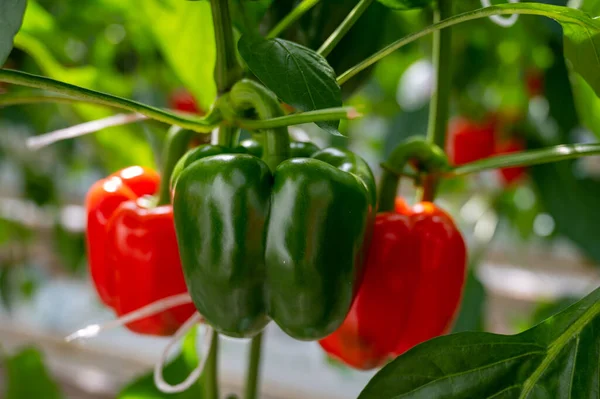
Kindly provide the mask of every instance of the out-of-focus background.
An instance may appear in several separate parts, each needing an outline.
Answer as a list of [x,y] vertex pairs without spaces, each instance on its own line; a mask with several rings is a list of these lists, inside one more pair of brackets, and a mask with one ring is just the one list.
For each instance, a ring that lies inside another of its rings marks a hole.
[[[94,181],[129,165],[160,166],[158,155],[168,126],[147,122],[113,128],[34,151],[24,146],[28,137],[111,115],[113,111],[89,105],[34,104],[0,108],[0,397],[22,398],[15,387],[24,381],[37,381],[44,390],[41,398],[114,398],[134,379],[148,373],[167,341],[138,336],[124,329],[108,332],[83,343],[64,343],[64,336],[88,324],[114,319],[113,313],[102,306],[91,285],[86,264],[84,196]],[[534,167],[522,171],[492,172],[443,182],[438,203],[454,215],[469,243],[471,261],[467,287],[455,331],[471,330],[515,333],[530,327],[598,287],[600,276],[599,214],[596,209],[600,195],[600,159],[594,158]],[[26,71],[163,107],[175,107],[191,95],[202,113],[214,99],[212,31],[208,2],[169,0],[119,1],[29,0],[23,27],[5,67]],[[600,134],[599,101],[585,83],[570,76],[562,54],[561,26],[541,17],[521,16],[516,26],[506,30],[483,18],[454,28],[452,116],[482,127],[493,120],[498,141],[529,149],[564,143],[596,142]],[[431,40],[421,40],[389,56],[372,69],[343,86],[347,104],[358,105],[366,117],[341,126],[346,137],[331,137],[313,125],[294,128],[294,134],[324,145],[347,146],[360,153],[379,174],[379,164],[399,141],[411,135],[423,135],[427,128],[428,104],[434,77],[430,60]],[[266,398],[354,398],[373,373],[355,372],[327,358],[316,343],[296,342],[270,325],[263,362],[263,391]],[[432,18],[428,11],[392,12],[375,2],[328,59],[339,74],[383,45],[426,26]],[[284,35],[316,49],[357,1],[330,1],[321,3]],[[297,2],[233,2],[234,20],[238,33],[259,20],[264,32]],[[224,340],[220,372],[227,392],[240,391],[246,365],[247,341]],[[479,0],[456,1],[456,13],[480,7]],[[142,391],[152,384],[147,375],[134,383]],[[401,187],[406,198],[414,198],[414,189],[408,182]],[[20,88],[2,85],[0,95],[19,93]],[[591,0],[571,2],[572,6],[594,7]],[[136,398],[134,388],[120,397]],[[545,3],[568,5],[566,0],[552,0]]]

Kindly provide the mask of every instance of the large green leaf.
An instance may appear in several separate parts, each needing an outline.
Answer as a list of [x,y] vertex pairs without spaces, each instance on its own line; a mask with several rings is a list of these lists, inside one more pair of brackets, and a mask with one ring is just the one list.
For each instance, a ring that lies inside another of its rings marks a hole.
[[[196,383],[186,391],[175,394],[166,394],[159,391],[154,384],[153,375],[152,371],[135,380],[123,389],[117,397],[119,399],[157,399],[161,398],[182,399],[201,399],[205,396],[199,382]],[[198,358],[196,348],[196,341],[197,329],[193,328],[185,337],[181,354],[167,364],[163,371],[163,375],[166,381],[171,384],[177,384],[184,380],[198,364]]]
[[[342,106],[340,86],[336,83],[336,75],[325,59],[314,51],[299,44],[281,39],[272,39],[266,40],[256,36],[245,35],[237,42],[240,54],[254,75],[283,101],[300,110],[307,111]],[[333,134],[338,134],[337,129],[340,121],[334,122],[319,122],[318,125]]]
[[206,1],[195,2],[175,0],[145,0],[137,6],[145,14],[148,25],[158,43],[164,57],[180,80],[195,96],[201,106],[207,110],[216,97],[216,86],[214,80],[214,70],[216,59],[216,52],[210,3]]
[[600,325],[600,288],[587,297],[562,312],[531,329],[517,335],[509,336],[487,333],[465,332],[437,338],[415,347],[386,366],[372,379],[360,395],[359,399],[396,399],[421,398],[425,399],[448,398],[456,399],[519,398],[597,398],[600,367],[600,336],[597,332]]
[[13,41],[14,37],[19,30],[22,23],[23,18],[27,2],[26,0],[0,0],[0,67],[3,65],[11,51],[13,46]]
[[22,350],[14,356],[6,358],[4,363],[7,373],[7,390],[4,399],[30,399],[34,398],[55,399],[62,399],[63,397],[57,385],[53,380],[46,369],[42,356],[38,350],[34,348],[27,348]]
[[429,0],[377,0],[382,4],[390,8],[395,9],[401,9],[399,10],[405,9],[422,8],[427,6],[433,1]]

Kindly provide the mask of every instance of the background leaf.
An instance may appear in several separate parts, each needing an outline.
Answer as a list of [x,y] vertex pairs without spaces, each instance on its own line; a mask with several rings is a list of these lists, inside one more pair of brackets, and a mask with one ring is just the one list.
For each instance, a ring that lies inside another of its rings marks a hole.
[[211,10],[209,1],[196,2],[173,0],[146,0],[135,8],[141,9],[147,18],[144,19],[158,44],[164,57],[186,88],[192,92],[203,109],[207,109],[212,103],[216,96],[216,86],[214,82],[214,70],[216,59],[216,53]]
[[359,399],[414,398],[432,399],[439,398],[574,398],[595,397],[597,393],[600,349],[600,337],[596,332],[600,322],[600,288],[586,298],[539,325],[523,333],[513,336],[468,332],[449,335],[431,340],[416,347],[399,357],[384,368],[372,379],[360,395]]
[[0,66],[3,65],[11,51],[13,46],[13,39],[21,26],[27,2],[26,0],[0,0]]
[[377,0],[382,4],[390,8],[395,9],[405,9],[422,8],[428,6],[431,2],[431,0]]
[[34,398],[55,399],[62,399],[63,396],[58,387],[49,374],[45,366],[41,353],[36,348],[26,348],[15,355],[5,359],[4,364],[7,374],[7,390],[4,399],[30,399]]
[[[292,42],[281,39],[275,39],[265,40],[259,37],[245,35],[237,42],[240,54],[254,75],[283,101],[302,111],[306,111],[342,106],[341,90],[336,81],[336,74],[323,57],[308,48]],[[319,126],[333,134],[338,134],[339,121],[334,122],[318,122]]]

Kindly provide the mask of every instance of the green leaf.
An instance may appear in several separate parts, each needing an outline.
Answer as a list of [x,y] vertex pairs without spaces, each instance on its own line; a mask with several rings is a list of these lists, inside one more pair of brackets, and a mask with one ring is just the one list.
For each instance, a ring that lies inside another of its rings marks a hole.
[[586,81],[579,74],[573,74],[571,81],[574,96],[578,114],[581,122],[585,127],[594,133],[600,139],[600,99]]
[[23,20],[27,2],[26,0],[0,0],[0,67],[3,65],[11,51],[13,46],[13,41],[14,37],[19,30]]
[[409,399],[421,398],[425,399],[448,398],[459,399],[482,398],[589,398],[598,396],[598,383],[600,347],[600,337],[597,333],[600,323],[600,288],[586,298],[539,325],[518,335],[509,336],[486,333],[466,332],[435,338],[412,349],[383,368],[368,384],[360,395],[358,399]]
[[431,4],[431,0],[377,0],[382,4],[390,8],[404,10],[408,9],[421,8],[425,7]]
[[7,358],[4,362],[5,368],[7,372],[7,390],[4,399],[30,399],[34,398],[55,399],[62,399],[63,396],[59,389],[58,385],[52,379],[45,366],[41,353],[36,348],[25,348],[15,355]]
[[[135,380],[123,389],[117,397],[119,399],[157,399],[161,398],[180,399],[203,399],[204,393],[199,382],[196,383],[186,391],[175,394],[166,394],[159,391],[154,384],[153,375],[153,370]],[[184,380],[198,364],[198,357],[196,347],[197,328],[193,328],[185,337],[181,354],[167,364],[163,371],[164,380],[171,384],[177,384]]]
[[163,55],[177,76],[188,90],[192,92],[203,109],[207,110],[213,102],[216,96],[216,86],[214,80],[214,70],[216,59],[216,52],[210,3],[205,1],[197,2],[174,0],[146,0],[139,4],[139,9],[145,14],[148,25],[156,40]]
[[[341,90],[336,81],[336,74],[324,58],[311,49],[292,42],[281,39],[271,39],[267,40],[257,37],[245,35],[238,41],[238,47],[240,54],[254,75],[283,101],[302,111],[308,111],[342,106]],[[333,122],[318,122],[317,125],[333,134],[339,135],[338,129],[339,121]]]

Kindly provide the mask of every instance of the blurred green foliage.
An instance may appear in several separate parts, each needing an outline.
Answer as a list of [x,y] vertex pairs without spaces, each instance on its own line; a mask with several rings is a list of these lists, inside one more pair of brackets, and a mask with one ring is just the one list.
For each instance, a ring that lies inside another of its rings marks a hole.
[[30,399],[34,398],[55,399],[60,399],[64,398],[57,384],[54,382],[45,366],[42,354],[36,348],[26,348],[13,355],[0,360],[6,372],[6,391],[3,398],[8,399]]

